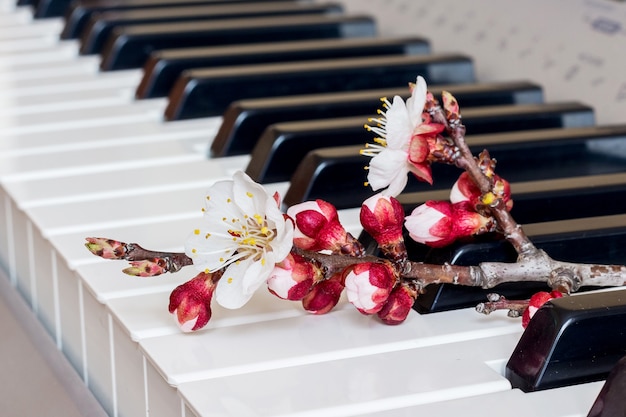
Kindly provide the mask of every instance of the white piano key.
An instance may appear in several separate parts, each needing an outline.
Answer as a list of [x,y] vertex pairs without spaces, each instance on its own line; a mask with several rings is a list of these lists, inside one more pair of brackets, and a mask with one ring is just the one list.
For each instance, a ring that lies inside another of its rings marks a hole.
[[[130,211],[128,197],[113,197],[102,200],[97,200],[51,206],[34,207],[26,210],[28,217],[46,237],[62,234],[84,231],[105,226],[128,225],[147,223],[157,219],[180,218],[187,218],[194,215],[201,209],[205,190],[212,183],[220,179],[231,178],[234,171],[228,166],[220,166],[216,164],[210,164],[215,175],[207,178],[206,184],[199,185],[182,190],[169,190],[162,192],[146,194],[138,199],[133,199]],[[276,190],[282,194],[287,183],[277,183]]]
[[602,386],[602,382],[595,382],[567,387],[528,393],[515,389],[451,400],[408,406],[392,403],[388,410],[380,411],[366,410],[359,414],[364,417],[408,417],[419,416],[456,417],[460,415],[469,416],[479,416],[487,414],[499,413],[508,417],[586,417],[589,407],[594,401]]
[[27,23],[29,24],[11,25],[7,28],[2,24],[2,20],[0,20],[0,50],[3,44],[13,40],[25,40],[31,38],[37,38],[42,37],[46,38],[51,37],[58,39],[58,35],[62,31],[64,23],[62,19],[57,19],[53,18],[49,19],[43,19],[35,21],[24,16],[24,12],[20,13],[15,13],[15,18],[19,20],[22,19],[23,23]]
[[[25,65],[17,68],[11,68],[12,72],[10,76],[12,80],[29,82],[29,80],[40,79],[46,79],[52,77],[67,77],[75,75],[90,74],[96,74],[99,68],[100,61],[98,56],[90,56],[69,62],[61,60],[55,61],[49,61],[45,63],[45,67],[42,67],[41,63]],[[2,74],[3,78],[9,77],[7,74]]]
[[[140,341],[141,347],[169,384],[176,385],[196,380],[220,378],[224,376],[344,359],[381,353],[433,346],[500,335],[519,335],[522,330],[518,322],[501,316],[486,317],[468,309],[429,315],[411,314],[402,326],[388,326],[382,324],[372,317],[365,317],[352,308],[343,308],[330,314],[320,316],[306,315],[267,322],[260,326],[256,323],[230,327],[219,328],[220,339],[212,337],[219,330],[198,332],[193,339],[182,333],[160,338],[151,338]],[[266,344],[266,340],[278,340],[277,344]],[[516,343],[513,336],[509,353]],[[178,355],[171,355],[172,348]],[[503,359],[497,356],[489,360]]]
[[43,79],[17,80],[0,77],[0,85],[3,91],[3,96],[11,97],[16,96],[51,94],[56,94],[66,92],[72,92],[106,88],[125,88],[137,86],[141,78],[142,74],[140,70],[128,70],[94,74],[88,73],[75,75],[71,77],[63,76],[56,76]]
[[[180,175],[168,175],[168,170],[173,171],[188,167],[193,171],[193,167],[205,165],[208,140],[205,131],[193,131],[186,137],[181,137],[174,140],[157,142],[147,146],[143,144],[132,144],[124,146],[99,148],[90,153],[83,149],[53,153],[24,155],[20,157],[4,158],[0,156],[0,160],[7,163],[0,165],[0,178],[5,189],[10,191],[17,201],[39,200],[87,193],[91,194],[134,184],[125,184],[131,178],[148,180],[154,178],[154,186],[158,186],[162,182],[171,182],[182,179]],[[190,174],[189,181],[194,178]],[[147,168],[140,171],[143,166]],[[204,162],[199,164],[193,162]]]
[[27,24],[33,22],[33,17],[32,8],[24,6],[18,7],[15,1],[4,0],[0,2],[0,24],[3,26],[9,26]]
[[40,36],[21,38],[3,41],[0,41],[0,56],[4,59],[9,57],[15,53],[20,54],[26,52],[32,53],[35,52],[48,50],[55,47],[59,43],[58,34],[56,33],[42,33]]
[[[259,416],[346,416],[363,415],[374,410],[383,410],[414,404],[431,404],[453,399],[506,391],[511,390],[507,380],[498,375],[483,362],[485,357],[504,356],[514,342],[515,337],[500,336],[479,341],[474,340],[438,346],[418,347],[318,363],[205,380],[195,383],[182,384],[179,389],[190,408],[200,415],[211,415],[211,411],[226,416],[254,415]],[[277,395],[271,395],[257,388],[269,384]]]
[[72,62],[82,57],[77,57],[78,53],[79,45],[77,41],[65,41],[51,49],[47,49],[43,51],[27,51],[19,53],[10,54],[10,59],[3,59],[0,63],[0,80],[4,77],[12,77],[11,71],[15,71],[25,67],[31,67],[37,65],[47,64],[53,62]]
[[221,118],[204,118],[177,122],[161,123],[152,121],[132,122],[122,123],[110,126],[101,126],[96,129],[88,127],[78,128],[53,134],[43,132],[6,136],[0,142],[0,157],[9,158],[30,155],[69,151],[73,151],[81,149],[86,151],[109,147],[117,147],[135,144],[146,144],[173,140],[179,137],[184,138],[206,132],[208,144],[213,138],[214,133],[219,126]]
[[4,115],[21,115],[63,110],[73,110],[96,107],[116,105],[126,105],[132,101],[134,93],[131,89],[113,89],[105,88],[105,89],[89,91],[80,91],[68,93],[62,93],[37,96],[18,96],[8,97],[4,100],[0,101],[0,108]]
[[106,107],[82,109],[73,111],[66,111],[50,112],[28,115],[19,115],[4,117],[0,114],[0,138],[7,136],[41,132],[57,132],[87,127],[97,128],[101,126],[106,126],[131,122],[152,121],[157,121],[161,119],[167,102],[163,99],[134,102],[132,106],[121,106],[114,105]]

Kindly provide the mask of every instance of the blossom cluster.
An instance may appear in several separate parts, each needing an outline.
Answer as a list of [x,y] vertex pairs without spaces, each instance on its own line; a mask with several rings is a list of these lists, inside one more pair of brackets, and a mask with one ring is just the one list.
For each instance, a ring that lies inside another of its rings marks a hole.
[[[509,183],[494,173],[494,162],[485,150],[476,162],[491,185],[490,192],[481,191],[467,172],[462,173],[450,192],[450,201],[427,201],[408,214],[396,198],[406,186],[410,174],[427,183],[433,183],[431,165],[435,162],[456,164],[460,150],[448,136],[451,126],[459,126],[461,118],[457,101],[446,91],[442,95],[446,119],[434,119],[432,110],[439,106],[422,77],[417,77],[416,82],[410,85],[411,95],[405,103],[402,98],[383,99],[383,110],[364,127],[378,136],[360,152],[371,159],[368,167],[368,184],[377,193],[363,202],[360,213],[362,228],[374,238],[383,256],[377,257],[365,254],[362,246],[341,224],[334,205],[322,200],[310,201],[291,206],[284,214],[280,209],[280,195],[272,195],[242,172],[235,173],[232,179],[215,182],[206,193],[203,221],[187,238],[182,261],[166,254],[141,257],[130,254],[138,247],[108,239],[88,238],[87,249],[104,258],[129,260],[132,266],[123,272],[138,276],[150,276],[175,271],[188,264],[193,264],[198,270],[198,276],[174,289],[170,297],[169,310],[184,331],[195,331],[206,325],[211,317],[212,298],[224,308],[238,308],[247,303],[256,291],[265,285],[271,293],[282,299],[301,302],[304,309],[314,314],[324,314],[333,309],[343,295],[360,313],[378,316],[386,324],[399,324],[406,320],[422,285],[403,276],[408,257],[404,241],[406,235],[418,242],[434,247],[446,246],[458,239],[499,229],[490,209],[496,202],[511,210],[512,204]],[[332,262],[324,262],[324,256],[332,258]]]

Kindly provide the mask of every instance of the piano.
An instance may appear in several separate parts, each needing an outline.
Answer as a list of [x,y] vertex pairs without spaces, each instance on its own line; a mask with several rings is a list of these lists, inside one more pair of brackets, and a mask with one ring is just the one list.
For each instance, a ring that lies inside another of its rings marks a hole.
[[[360,314],[343,300],[333,312],[323,316],[308,315],[299,304],[280,300],[261,290],[243,309],[228,311],[216,305],[206,330],[183,335],[166,309],[170,291],[196,274],[192,269],[148,279],[128,277],[121,272],[122,263],[102,260],[89,254],[83,246],[85,236],[104,236],[164,250],[178,250],[200,217],[204,188],[254,164],[254,149],[217,157],[211,145],[228,119],[201,99],[188,99],[202,111],[180,121],[169,111],[194,84],[222,90],[213,80],[236,73],[239,79],[285,71],[284,79],[309,80],[306,69],[345,66],[408,60],[429,72],[429,87],[445,84],[452,93],[466,89],[469,103],[474,82],[486,89],[522,79],[510,108],[528,108],[546,103],[569,103],[555,126],[501,133],[508,122],[480,124],[480,106],[503,106],[478,100],[475,108],[459,103],[468,113],[467,124],[486,128],[478,142],[506,151],[508,145],[496,144],[499,134],[530,148],[568,129],[578,131],[584,147],[602,162],[563,174],[559,188],[585,176],[623,184],[624,137],[619,127],[626,122],[626,90],[619,47],[626,20],[625,4],[612,0],[542,1],[481,0],[477,2],[376,0],[342,1],[343,15],[364,16],[343,26],[350,43],[376,36],[389,39],[424,37],[432,54],[453,60],[458,66],[421,67],[414,55],[425,53],[411,48],[406,57],[375,55],[367,58],[318,52],[320,44],[343,44],[338,40],[262,39],[240,43],[172,46],[164,41],[156,50],[142,40],[154,28],[176,23],[125,23],[111,29],[111,35],[138,43],[146,61],[208,47],[203,54],[231,59],[261,50],[265,52],[224,68],[184,67],[167,96],[136,100],[137,87],[145,81],[142,66],[104,71],[100,55],[80,55],[80,40],[63,36],[70,15],[67,2],[0,0],[0,263],[11,291],[25,301],[59,351],[98,402],[104,414],[111,416],[190,417],[229,416],[344,416],[483,415],[494,410],[508,416],[586,416],[604,384],[600,380],[529,392],[513,388],[504,370],[523,332],[520,322],[498,312],[484,317],[466,306],[427,314],[413,312],[402,326],[387,326]],[[353,92],[323,91],[322,82],[289,98],[255,96],[253,86],[264,81],[260,77],[232,97],[247,105],[287,100],[330,101]],[[317,14],[278,17],[262,14],[236,18],[217,14],[215,26],[273,25],[324,19]],[[303,120],[289,118],[262,128],[265,133],[319,125],[321,118],[302,113]],[[266,186],[292,196],[301,182],[301,165]],[[358,201],[342,201],[341,221],[353,235],[359,236]],[[341,148],[299,149],[303,161],[337,157],[355,145],[347,142]],[[544,178],[532,178],[533,165],[514,180],[513,190],[535,189]],[[355,90],[402,91],[410,78],[396,84],[378,85],[370,78]],[[126,12],[119,2],[116,10],[95,9],[90,25]],[[297,42],[312,55],[289,58],[286,51]],[[374,113],[379,103],[374,98],[370,110],[334,115],[345,119]],[[222,13],[242,2],[204,1]],[[420,187],[408,190],[433,196],[447,186],[444,182],[432,191]],[[150,7],[163,10],[171,1],[159,0]],[[530,227],[539,233],[546,228],[531,218]],[[242,6],[250,13],[264,1]],[[344,170],[346,180],[364,173]],[[179,10],[197,5],[179,0]],[[99,0],[85,0],[83,5],[95,7]],[[149,8],[144,0],[135,2],[138,9]],[[326,18],[338,19],[333,7]],[[321,189],[330,192],[330,183],[321,183]],[[600,128],[615,125],[610,134]]]

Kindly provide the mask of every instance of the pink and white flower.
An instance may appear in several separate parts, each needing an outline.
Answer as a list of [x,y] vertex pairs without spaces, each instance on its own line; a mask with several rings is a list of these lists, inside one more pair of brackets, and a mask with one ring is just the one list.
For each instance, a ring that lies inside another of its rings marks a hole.
[[275,198],[269,195],[263,187],[253,181],[241,171],[235,173],[232,180],[218,181],[208,190],[204,212],[204,223],[189,236],[185,244],[185,252],[200,271],[211,272],[224,269],[224,273],[216,288],[216,301],[225,308],[239,308],[249,300],[253,294],[267,279],[277,263],[286,258],[293,246],[293,223],[286,220],[277,205]]
[[170,296],[169,310],[176,318],[180,328],[185,332],[189,332],[197,330],[205,326],[211,318],[211,301],[216,284],[213,279],[213,275],[202,272],[195,277],[174,289]]
[[[365,125],[369,130],[380,136],[374,140],[377,144],[368,144],[366,149],[362,150],[361,154],[373,157],[369,165],[368,182],[374,191],[386,188],[383,192],[385,195],[396,196],[402,192],[408,181],[407,175],[410,171],[419,178],[432,183],[432,177],[425,171],[421,165],[416,165],[409,160],[409,156],[411,141],[417,130],[422,123],[422,113],[426,102],[427,86],[425,80],[419,75],[412,90],[412,94],[405,104],[401,97],[395,96],[391,102],[383,98],[383,106],[387,111],[380,110],[381,117],[370,119],[370,122],[375,122],[375,126]],[[428,148],[423,148],[416,143],[412,152],[420,155],[418,160],[429,153]]]
[[457,239],[490,230],[492,224],[492,220],[481,215],[474,211],[469,203],[465,201],[453,204],[445,201],[428,201],[413,210],[412,214],[405,218],[405,226],[409,232],[410,237],[417,242],[426,244],[432,247],[443,247],[449,245]]
[[282,262],[276,264],[267,282],[269,291],[280,298],[294,301],[303,299],[309,292],[316,281],[322,276],[322,272],[311,263],[306,261],[302,256],[290,253]]
[[381,310],[386,302],[396,282],[396,277],[392,267],[388,264],[376,263],[361,263],[352,267],[345,277],[345,285],[348,301],[354,305],[362,314],[374,314]]
[[348,244],[348,235],[339,221],[337,210],[333,205],[323,200],[319,200],[313,201],[309,201],[294,205],[287,210],[287,214],[295,223],[295,228],[293,242],[296,247],[306,250],[316,251],[327,250],[338,252],[344,245]]

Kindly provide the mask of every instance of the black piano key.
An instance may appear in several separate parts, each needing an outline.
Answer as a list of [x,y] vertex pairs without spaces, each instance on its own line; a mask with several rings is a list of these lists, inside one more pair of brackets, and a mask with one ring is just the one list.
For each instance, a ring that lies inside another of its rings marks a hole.
[[590,410],[587,417],[607,417],[622,416],[626,415],[626,398],[623,396],[626,391],[626,356],[623,356],[611,370],[602,388]]
[[[410,93],[406,86],[401,88],[298,96],[242,100],[232,103],[225,112],[221,126],[211,145],[211,156],[221,156],[246,154],[251,152],[257,140],[268,126],[275,123],[290,121],[355,116],[373,112],[381,97],[392,97],[398,95],[406,99]],[[540,103],[544,100],[541,87],[529,82],[510,82],[485,84],[476,83],[450,86],[429,86],[430,91],[436,96],[440,95],[442,90],[453,90],[457,100],[463,104],[463,108],[491,105]]]
[[537,311],[524,332],[506,366],[505,375],[514,387],[529,392],[606,379],[613,366],[626,354],[626,293],[623,289],[604,292],[589,293],[551,300]]
[[170,23],[116,27],[103,49],[100,67],[104,71],[134,68],[143,66],[152,51],[160,49],[201,46],[211,46],[280,41],[286,39],[295,40],[351,37],[367,37],[374,36],[376,32],[374,20],[368,16],[334,16],[304,16],[245,19],[232,19],[216,21],[192,21],[181,23]]
[[84,55],[100,53],[106,41],[114,28],[121,26],[170,22],[181,22],[197,20],[212,20],[255,17],[304,15],[337,14],[342,12],[342,6],[336,3],[316,4],[305,4],[297,3],[289,4],[268,2],[270,3],[228,5],[223,6],[215,5],[205,5],[183,6],[175,8],[153,8],[127,11],[105,12],[94,15],[84,30],[81,37],[81,44],[79,52]]
[[[577,128],[536,130],[480,135],[473,135],[469,129],[466,141],[475,155],[486,148],[498,162],[496,172],[511,182],[516,182],[587,175],[594,175],[626,171],[626,160],[615,151],[618,144],[626,141],[626,125]],[[362,145],[328,149],[316,149],[305,156],[291,178],[291,184],[282,201],[288,206],[307,200],[319,198],[329,201],[341,208],[355,207],[374,193],[371,188],[363,186],[367,173],[363,168],[370,159],[359,154]],[[459,169],[444,164],[432,164],[434,182],[433,186],[410,177],[405,193],[435,189],[449,189],[460,175]],[[371,137],[366,136],[363,144]]]
[[[245,172],[258,182],[265,183],[289,180],[298,165],[308,152],[318,148],[364,144],[371,134],[364,129],[363,125],[367,120],[367,116],[352,116],[354,117],[280,123],[269,126],[259,139],[253,149],[251,160]],[[463,122],[469,132],[484,133],[503,132],[514,130],[532,129],[539,127],[570,127],[589,126],[593,124],[593,112],[590,107],[576,103],[551,103],[545,104],[494,106],[467,108],[463,111]],[[532,159],[535,155],[525,155]]]
[[280,42],[274,43],[205,48],[188,48],[172,50],[160,50],[152,53],[144,67],[144,74],[136,92],[136,98],[150,98],[166,96],[183,70],[195,68],[213,68],[228,66],[322,59],[404,54],[409,55],[430,53],[429,43],[424,39],[416,37],[391,39],[375,37],[376,38],[349,38]]
[[[104,11],[117,11],[156,8],[177,8],[182,6],[205,5],[232,5],[244,3],[258,3],[265,0],[83,0],[79,1],[59,0],[46,0],[54,2],[63,2],[67,3],[67,10],[63,12],[66,18],[64,27],[60,35],[61,39],[78,39],[82,34],[93,14]],[[271,0],[287,3],[291,3],[296,0]]]
[[474,80],[472,61],[463,55],[449,55],[403,56],[389,56],[365,58],[353,58],[311,61],[296,63],[265,64],[254,66],[230,67],[206,70],[190,70],[183,73],[172,90],[166,112],[166,119],[173,120],[221,115],[231,102],[245,98],[271,97],[302,94],[316,92],[320,93],[406,86],[408,80],[415,79],[416,74],[422,74],[431,84],[454,83],[468,83]]
[[39,0],[33,3],[37,6],[35,6],[34,11],[34,18],[41,18],[62,17],[69,6],[73,0]]

